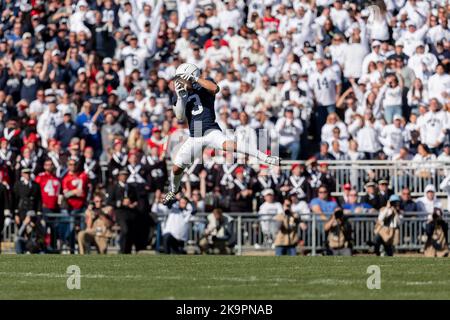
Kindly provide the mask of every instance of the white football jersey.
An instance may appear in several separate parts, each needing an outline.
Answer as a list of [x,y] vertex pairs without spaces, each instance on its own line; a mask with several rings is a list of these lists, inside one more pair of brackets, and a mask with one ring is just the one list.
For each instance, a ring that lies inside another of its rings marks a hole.
[[317,101],[321,105],[326,106],[331,105],[336,103],[336,85],[340,84],[341,82],[334,71],[328,68],[321,73],[316,72],[311,75],[308,82],[310,87],[313,91]]

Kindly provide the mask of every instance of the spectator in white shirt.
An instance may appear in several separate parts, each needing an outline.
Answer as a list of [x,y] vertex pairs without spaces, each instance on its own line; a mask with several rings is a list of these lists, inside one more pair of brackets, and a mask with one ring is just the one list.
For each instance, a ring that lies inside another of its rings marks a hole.
[[395,115],[399,115],[402,116],[402,102],[403,86],[403,82],[402,78],[396,75],[392,75],[386,78],[387,83],[383,86],[378,94],[382,97],[383,101],[384,118],[388,124],[391,124]]
[[349,14],[347,10],[343,8],[342,0],[335,0],[333,6],[330,11],[330,16],[332,20],[334,25],[343,33],[350,27],[351,23],[351,19]]
[[388,157],[392,157],[395,154],[399,152],[404,145],[405,141],[405,131],[402,126],[402,122],[403,118],[398,114],[393,117],[394,120],[392,124],[387,125],[381,130],[380,137],[380,142],[382,143],[384,152]]
[[430,100],[429,111],[423,115],[420,120],[419,127],[420,125],[420,138],[421,142],[428,146],[432,151],[439,147],[443,140],[443,133],[445,117],[442,111],[439,111],[439,104],[438,100],[434,98]]
[[440,103],[444,104],[449,102],[450,92],[450,76],[447,72],[446,74],[444,65],[440,63],[436,68],[436,74],[430,77],[428,83],[428,88],[429,98],[436,98]]
[[359,79],[362,75],[362,66],[364,59],[368,52],[366,43],[362,43],[361,35],[361,31],[358,29],[354,29],[352,35],[352,42],[346,45],[344,52],[343,67],[343,73],[345,78],[350,78]]
[[279,134],[280,147],[289,153],[292,160],[296,160],[299,158],[300,150],[300,136],[303,132],[303,127],[302,122],[298,119],[294,118],[293,108],[286,108],[285,110],[284,117],[279,118],[275,126],[276,130]]
[[260,207],[258,211],[259,218],[261,225],[261,230],[264,236],[264,242],[267,244],[271,244],[275,238],[276,233],[278,228],[276,223],[273,219],[276,215],[284,212],[282,204],[279,202],[275,202],[274,193],[273,189],[266,189],[261,192],[264,198],[264,203]]
[[432,214],[434,210],[434,208],[442,208],[441,202],[440,201],[436,196],[436,191],[434,185],[430,184],[425,187],[424,194],[425,195],[419,198],[418,198],[416,202],[418,206],[419,211],[422,213]]
[[222,46],[220,40],[222,39],[218,36],[213,36],[212,38],[213,42],[213,46],[209,47],[206,51],[205,57],[207,66],[213,66],[218,64],[222,65],[226,65],[231,62],[232,57],[229,48],[226,46]]
[[367,159],[374,159],[379,151],[380,151],[381,147],[379,140],[379,131],[375,127],[375,118],[369,114],[365,115],[364,125],[358,132],[356,138],[359,146],[358,150],[364,153]]

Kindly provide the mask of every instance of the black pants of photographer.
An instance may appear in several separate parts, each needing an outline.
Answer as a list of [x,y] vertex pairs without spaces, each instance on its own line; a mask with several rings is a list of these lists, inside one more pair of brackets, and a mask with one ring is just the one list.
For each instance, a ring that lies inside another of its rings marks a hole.
[[386,257],[387,256],[393,256],[394,246],[385,243],[380,235],[376,235],[375,240],[374,238],[375,244],[375,252],[377,256],[380,256],[380,249],[381,245],[383,245]]
[[163,235],[163,239],[164,253],[169,254],[186,254],[185,250],[184,249],[184,241],[177,240],[172,234],[168,233],[167,233]]
[[116,218],[118,223],[120,227],[120,237],[119,241],[120,253],[125,254],[129,254],[132,252],[132,248],[133,244],[136,244],[137,230],[138,230],[137,223],[137,213],[133,210],[116,210]]

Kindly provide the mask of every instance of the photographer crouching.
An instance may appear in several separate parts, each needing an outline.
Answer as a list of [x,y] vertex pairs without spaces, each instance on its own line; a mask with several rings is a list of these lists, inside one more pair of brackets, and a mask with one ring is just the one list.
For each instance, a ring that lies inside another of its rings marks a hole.
[[375,235],[375,252],[378,257],[381,253],[380,251],[381,245],[383,245],[386,256],[393,256],[395,244],[396,246],[399,242],[399,228],[401,220],[400,209],[400,197],[396,195],[391,195],[388,202],[386,206],[380,209],[379,216],[378,216],[374,231]]
[[448,223],[443,220],[443,215],[442,210],[438,208],[434,208],[433,214],[429,216],[428,221],[425,226],[426,240],[424,250],[424,255],[427,257],[445,257],[449,255],[448,242]]
[[25,217],[17,233],[15,242],[17,254],[32,253],[41,253],[45,252],[45,236],[46,232],[45,228],[45,224],[41,217],[37,215],[35,211],[31,210],[27,212]]
[[334,211],[330,218],[324,225],[324,229],[327,236],[328,255],[339,256],[352,256],[352,229],[351,225],[348,221],[343,212],[342,208],[338,207]]
[[199,245],[202,253],[208,252],[212,250],[218,249],[220,254],[229,254],[229,248],[233,233],[231,229],[231,222],[233,219],[229,216],[224,214],[220,208],[215,208],[212,213],[207,216],[208,223],[204,235],[204,237],[200,240]]
[[95,245],[99,254],[106,254],[109,239],[112,237],[113,233],[111,229],[113,225],[113,221],[104,206],[103,200],[104,198],[102,194],[99,193],[94,196],[93,201],[88,207],[85,214],[86,218],[86,229],[79,232],[78,235],[79,253],[81,254],[90,253],[90,249],[91,245]]
[[279,223],[278,231],[276,235],[274,243],[275,247],[275,255],[278,256],[285,255],[296,256],[296,247],[298,243],[299,239],[299,225],[302,230],[306,230],[307,227],[305,223],[301,222],[301,219],[299,214],[292,212],[291,205],[292,205],[291,200],[285,199],[283,203],[283,212],[277,214],[274,218],[275,221]]

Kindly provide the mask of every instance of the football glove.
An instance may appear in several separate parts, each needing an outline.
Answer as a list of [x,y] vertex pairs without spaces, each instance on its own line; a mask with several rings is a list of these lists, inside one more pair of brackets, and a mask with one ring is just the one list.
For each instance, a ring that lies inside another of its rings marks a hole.
[[176,80],[175,80],[174,84],[176,93],[178,97],[185,98],[187,96],[187,92],[185,84],[182,83],[182,81]]

